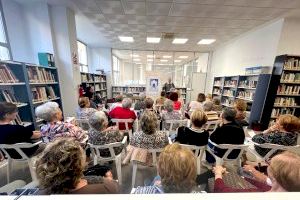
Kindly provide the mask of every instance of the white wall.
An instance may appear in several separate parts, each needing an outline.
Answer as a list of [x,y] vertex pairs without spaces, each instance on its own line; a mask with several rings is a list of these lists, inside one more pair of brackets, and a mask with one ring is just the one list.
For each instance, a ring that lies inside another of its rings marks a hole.
[[206,93],[211,93],[213,83],[213,78],[216,76],[235,75],[244,74],[245,67],[262,66],[273,66],[274,60],[277,54],[277,50],[279,42],[281,32],[284,20],[282,19],[244,34],[237,38],[228,42],[227,44],[223,45],[216,49],[213,53],[210,69],[208,71],[208,76],[206,89]]
[[96,70],[103,70],[107,73],[112,71],[112,59],[111,48],[94,48],[88,47],[88,63],[91,72],[96,73]]

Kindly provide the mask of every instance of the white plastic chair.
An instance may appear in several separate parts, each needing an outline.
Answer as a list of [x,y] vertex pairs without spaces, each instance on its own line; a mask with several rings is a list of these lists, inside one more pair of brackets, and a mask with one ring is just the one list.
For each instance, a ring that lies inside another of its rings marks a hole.
[[200,175],[201,173],[201,161],[203,157],[204,153],[206,149],[206,146],[199,146],[191,145],[183,144],[179,144],[182,146],[191,150],[194,154],[196,158],[197,170],[197,174]]
[[[169,137],[171,135],[174,133],[176,133],[176,130],[173,129],[173,127],[175,124],[181,126],[188,126],[188,120],[186,119],[182,120],[166,120],[162,123],[164,124],[163,130],[167,132]],[[167,129],[164,127],[168,124],[169,124],[169,128]]]
[[[35,181],[37,180],[33,162],[32,163],[32,158],[28,157],[24,152],[22,149],[25,149],[32,148],[39,145],[43,141],[40,141],[33,144],[31,143],[26,143],[8,144],[0,144],[0,149],[4,154],[7,159],[7,183],[10,183],[10,174],[12,166],[12,161],[21,161],[25,162],[25,160],[28,164],[32,180]],[[12,158],[8,152],[7,150],[15,150],[20,157],[19,159]]]
[[205,125],[203,127],[204,129],[209,131],[209,133],[212,133],[214,131],[216,131],[214,130],[218,127],[219,121],[220,120],[215,120],[211,121],[207,121]]
[[[156,165],[159,152],[160,154],[163,150],[163,148],[159,149],[149,149],[148,152],[152,154],[152,161],[153,165],[151,166],[156,167]],[[134,161],[133,159],[132,164],[133,168],[132,175],[132,188],[134,188],[135,184],[137,171],[139,163],[138,161]]]
[[[208,143],[213,145],[212,149],[208,144],[207,147],[207,151],[215,158],[216,162],[216,164],[221,165],[225,162],[235,163],[239,166],[237,167],[241,167],[241,157],[245,150],[246,151],[250,145],[246,144],[237,145],[233,144],[217,144],[213,142],[209,139]],[[214,154],[214,147],[216,147],[220,149],[227,150],[223,156],[221,157],[218,156]],[[240,151],[237,157],[233,159],[229,158],[228,157],[231,152],[235,150],[240,150]]]
[[[117,172],[117,173],[119,184],[122,184],[121,162],[122,153],[119,153],[117,156],[114,149],[116,147],[121,147],[125,148],[127,141],[127,136],[125,136],[121,142],[117,142],[108,144],[100,145],[96,145],[89,143],[88,144],[91,150],[93,158],[94,158],[94,164],[95,166],[98,162],[99,160],[100,164],[102,162],[115,161]],[[100,155],[100,151],[105,149],[109,149],[110,155],[110,157],[103,157]]]
[[123,124],[121,123],[125,124],[125,130],[121,130],[121,131],[125,131],[128,132],[129,136],[129,142],[132,137],[132,129],[129,129],[129,124],[131,123],[133,126],[134,119],[111,119],[111,120],[114,124],[115,122],[118,128],[119,128],[120,123]]
[[90,125],[88,121],[88,119],[75,119],[75,124],[82,128],[83,130],[88,131],[90,129]]

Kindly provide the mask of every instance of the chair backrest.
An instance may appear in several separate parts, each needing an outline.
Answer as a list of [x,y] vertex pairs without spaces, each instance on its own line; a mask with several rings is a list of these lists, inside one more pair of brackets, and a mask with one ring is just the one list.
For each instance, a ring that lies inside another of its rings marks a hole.
[[132,129],[129,129],[129,123],[133,123],[134,121],[134,119],[114,119],[116,118],[110,120],[114,123],[116,123],[116,124],[119,128],[120,123],[124,123],[125,124],[125,128],[127,128],[124,130],[128,131]]
[[169,131],[173,131],[173,127],[176,123],[177,124],[180,126],[187,126],[188,124],[188,120],[186,119],[182,120],[165,120],[164,122],[165,124],[169,124],[170,125],[168,129],[169,130],[166,130],[165,126],[164,129],[165,130],[171,132]]
[[[25,143],[7,144],[0,144],[0,150],[4,153],[7,158],[17,160],[28,160],[29,158],[24,152],[22,149],[24,149],[33,148],[43,142],[41,141],[38,142],[33,144],[31,143]],[[17,158],[12,158],[8,151],[10,150],[14,150],[19,154],[20,158],[16,159]]]
[[152,160],[153,166],[156,166],[158,159],[159,154],[163,151],[163,148],[159,149],[149,149],[148,152],[152,154]]
[[212,132],[218,127],[219,121],[220,120],[214,120],[212,121],[207,121],[207,122],[203,127],[204,129],[210,131],[208,132]]
[[[120,147],[124,146],[124,148],[127,141],[127,136],[124,136],[123,140],[121,142],[117,142],[108,144],[100,145],[96,145],[89,143],[88,144],[89,148],[90,147],[92,153],[97,156],[100,160],[114,160],[117,155],[116,154],[114,148],[116,147]],[[101,150],[105,150],[103,149],[109,149],[110,155],[110,157],[102,157],[100,153]]]
[[88,130],[90,129],[90,125],[88,119],[75,119],[75,124],[82,128],[82,129],[87,131]]
[[[244,152],[245,151],[248,149],[249,145],[247,144],[242,144],[238,145],[232,144],[217,144],[213,142],[209,139],[208,143],[212,145],[213,147],[210,147],[210,145],[207,145],[207,149],[210,153],[214,154],[214,147],[221,149],[226,150],[225,154],[219,159],[230,161],[236,160],[240,158]],[[235,151],[236,150],[240,150],[240,151],[237,157],[233,159],[227,157],[229,156],[231,152]]]
[[195,157],[200,157],[201,159],[203,155],[206,148],[206,146],[198,146],[194,145],[180,144],[182,146],[189,149],[194,153]]

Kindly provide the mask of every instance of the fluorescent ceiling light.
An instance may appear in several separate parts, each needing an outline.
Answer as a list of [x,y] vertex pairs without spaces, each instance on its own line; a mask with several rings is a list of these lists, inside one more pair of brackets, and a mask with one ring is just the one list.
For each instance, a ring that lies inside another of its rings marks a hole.
[[133,59],[133,61],[142,61],[138,58],[134,58],[136,59]]
[[157,37],[147,37],[147,43],[159,43],[161,38]]
[[162,59],[161,58],[160,62],[168,62],[168,60]]
[[125,36],[118,36],[120,40],[120,41],[125,42],[134,42],[134,41],[133,37]]
[[215,39],[201,39],[198,43],[199,44],[201,44],[208,45],[213,43],[217,40]]
[[177,58],[184,59],[185,59],[189,57],[190,56],[180,56]]
[[175,38],[172,43],[175,44],[184,44],[189,40],[186,38]]
[[155,56],[153,55],[147,55],[147,58],[155,58]]
[[153,59],[147,59],[148,62],[153,62]]
[[175,63],[181,62],[181,60],[174,60]]
[[140,56],[136,54],[132,54],[131,57],[138,57]]
[[164,55],[163,58],[171,58],[173,56],[168,55]]

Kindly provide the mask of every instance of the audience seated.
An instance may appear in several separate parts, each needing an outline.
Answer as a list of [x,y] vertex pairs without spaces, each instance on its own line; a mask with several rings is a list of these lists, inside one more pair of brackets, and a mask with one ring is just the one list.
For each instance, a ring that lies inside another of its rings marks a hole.
[[214,97],[213,100],[213,106],[212,111],[221,112],[222,111],[222,107],[220,98]]
[[193,111],[197,109],[203,109],[203,105],[206,99],[205,94],[201,93],[199,93],[196,101],[191,101],[188,107],[188,110],[192,112]]
[[206,112],[212,111],[213,106],[213,102],[211,101],[205,101],[203,104],[203,110]]
[[123,95],[119,94],[121,95],[117,95],[115,98],[115,103],[114,103],[110,106],[110,110],[108,111],[112,111],[114,108],[118,107],[122,107],[122,105]]
[[45,195],[54,194],[100,194],[119,193],[119,187],[117,182],[113,180],[111,176],[102,179],[96,184],[89,184],[87,180],[83,178],[83,172],[85,168],[85,159],[86,161],[85,153],[77,141],[69,138],[59,138],[53,142],[48,145],[40,158],[36,161],[36,167],[37,177],[39,181],[39,185],[40,189],[39,194]]
[[[130,109],[132,105],[132,100],[129,98],[124,98],[122,102],[122,107],[117,107],[111,111],[110,110],[109,116],[113,119],[131,119],[135,120],[136,119],[136,115],[134,111],[130,110]],[[126,128],[125,124],[124,123],[120,123],[119,126],[119,130],[125,130]],[[132,129],[132,123],[129,123],[129,129]]]
[[238,124],[242,126],[247,126],[248,124],[249,123],[245,120],[246,116],[246,112],[245,112],[247,107],[247,103],[243,100],[241,99],[237,99],[234,104],[234,107],[236,111],[237,112],[236,117],[235,119]]
[[47,138],[47,140],[51,141],[56,138],[61,137],[71,137],[76,139],[81,145],[85,145],[88,138],[88,137],[85,131],[69,122],[63,122],[62,119],[63,119],[62,112],[59,107],[59,105],[55,102],[47,102],[37,107],[35,111],[37,117],[46,121],[48,123],[41,127],[41,132],[43,139]]
[[[102,145],[117,142],[121,142],[123,138],[123,136],[116,127],[108,127],[108,120],[104,112],[100,111],[96,112],[94,112],[89,118],[90,130],[88,131],[89,139],[89,143],[96,145]],[[103,157],[110,157],[110,153],[109,149],[104,149],[100,151],[100,155]],[[115,149],[115,153],[118,154],[122,152],[123,147],[116,147]]]
[[163,106],[166,99],[166,92],[165,91],[161,91],[160,97],[157,98],[155,102],[155,105],[159,106]]
[[88,98],[90,102],[90,107],[96,109],[97,109],[97,106],[95,102],[94,101],[94,91],[93,87],[89,86],[87,87],[86,87],[84,96],[87,97],[88,97]]
[[169,98],[169,99],[173,101],[173,106],[174,110],[180,110],[182,105],[180,101],[177,99],[179,98],[177,93],[175,92],[171,92]]
[[208,131],[202,129],[202,127],[207,121],[207,117],[204,112],[200,109],[196,109],[196,110],[192,112],[191,118],[190,118],[192,126],[191,128],[187,127],[179,127],[177,131],[177,136],[174,141],[184,144],[202,146],[207,145],[208,141],[209,134]]
[[145,110],[147,110],[153,112],[157,115],[158,120],[161,120],[161,117],[159,111],[154,109],[153,107],[154,103],[153,99],[149,97],[147,98],[146,98],[144,102],[145,102]]
[[139,97],[136,102],[134,106],[134,110],[144,110],[146,106],[145,103],[146,94],[142,92],[142,93],[139,94]]
[[235,189],[225,185],[224,181],[222,180],[222,176],[227,170],[221,166],[217,166],[214,168],[215,178],[215,182],[214,191],[217,192],[268,192],[300,192],[300,174],[299,170],[300,162],[300,157],[294,153],[288,152],[286,151],[281,154],[277,155],[272,158],[267,170],[268,172],[268,176],[265,175],[256,170],[253,166],[247,165],[243,167],[246,172],[253,176],[254,179],[244,178],[253,185],[257,187],[256,189]]
[[137,187],[135,193],[188,193],[192,192],[195,188],[196,184],[196,178],[197,174],[196,169],[196,160],[193,153],[188,149],[183,147],[176,143],[166,146],[159,156],[157,166],[157,170],[159,177],[160,181],[156,181],[154,186]]
[[96,109],[90,107],[90,102],[88,98],[86,97],[80,97],[78,101],[79,108],[76,111],[76,115],[77,119],[86,119],[93,113],[97,111]]
[[[255,142],[261,144],[265,143],[269,143],[288,146],[292,146],[297,144],[297,141],[298,133],[300,130],[300,119],[292,115],[286,114],[285,115],[281,115],[277,120],[275,124],[268,129],[263,132],[263,133],[255,135],[252,139]],[[261,148],[256,146],[255,145],[255,149],[260,156],[264,156],[271,150],[269,149]]]
[[[167,130],[171,129],[170,128],[170,124],[166,124],[165,121],[168,120],[179,120],[183,118],[183,117],[180,112],[176,111],[174,111],[173,103],[172,101],[167,99],[164,104],[164,107],[166,112],[162,112],[162,116],[163,128]],[[174,124],[173,126],[173,130],[176,130],[179,126],[178,124]]]
[[212,101],[213,100],[212,95],[213,94],[208,93],[206,96],[206,101]]
[[140,125],[141,131],[137,132],[134,133],[133,136],[130,141],[130,144],[127,149],[128,154],[127,155],[123,162],[123,163],[127,163],[131,160],[136,160],[147,164],[151,164],[151,155],[148,154],[148,149],[156,149],[165,147],[168,143],[168,138],[166,133],[158,130],[158,120],[156,114],[153,112],[146,110],[142,115],[140,121]]
[[[27,143],[35,143],[31,140],[35,139],[39,139],[41,137],[41,133],[38,131],[32,131],[31,128],[22,126],[22,125],[13,124],[11,123],[15,120],[18,113],[18,110],[16,105],[12,103],[4,102],[0,102],[0,144],[6,144]],[[38,150],[38,146],[28,149],[24,149],[24,153],[29,157],[39,152]],[[19,158],[19,154],[13,150],[9,151],[8,152],[12,158]]]
[[178,101],[181,102],[182,107],[184,104],[184,100],[181,95],[181,90],[179,89],[180,90],[176,89],[175,91],[178,95]]
[[[236,113],[235,109],[226,107],[223,111],[221,115],[221,119],[222,121],[221,126],[217,127],[215,131],[210,135],[210,140],[215,143],[218,144],[242,144],[244,143],[245,135],[243,130],[235,121]],[[214,147],[214,152],[217,156],[221,157],[225,154],[226,150],[215,148]],[[230,153],[228,157],[233,159],[239,154],[239,150],[237,150]],[[211,163],[215,162],[214,158],[207,152],[206,157],[207,157],[207,161]],[[213,145],[209,144],[207,144],[211,146]]]

